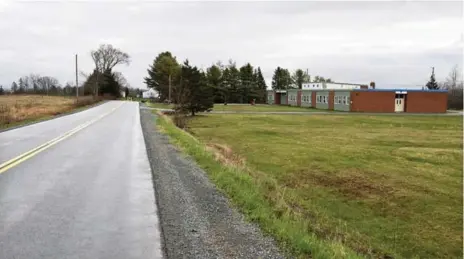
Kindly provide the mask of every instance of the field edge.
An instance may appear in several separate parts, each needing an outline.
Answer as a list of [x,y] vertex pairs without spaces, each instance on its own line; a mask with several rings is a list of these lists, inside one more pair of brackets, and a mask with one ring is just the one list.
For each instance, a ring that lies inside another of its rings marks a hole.
[[0,133],[32,125],[38,123],[58,118],[65,116],[70,115],[86,110],[100,105],[106,102],[106,100],[102,100],[95,103],[90,104],[74,108],[70,110],[54,115],[46,115],[35,118],[29,119],[24,120],[4,125],[4,124],[0,125]]
[[168,136],[170,142],[180,149],[184,154],[193,158],[199,167],[205,171],[208,177],[239,211],[244,214],[247,220],[258,225],[263,232],[272,236],[286,253],[302,258],[363,258],[352,249],[335,240],[327,240],[316,237],[315,233],[308,233],[307,222],[293,218],[291,215],[281,214],[278,207],[274,206],[266,199],[265,195],[264,188],[270,189],[275,183],[267,179],[262,179],[258,180],[253,178],[243,169],[233,166],[224,164],[216,160],[212,151],[208,150],[207,146],[187,132],[177,127],[172,123],[171,119],[161,113],[153,112],[158,115],[156,120],[156,124],[160,132]]

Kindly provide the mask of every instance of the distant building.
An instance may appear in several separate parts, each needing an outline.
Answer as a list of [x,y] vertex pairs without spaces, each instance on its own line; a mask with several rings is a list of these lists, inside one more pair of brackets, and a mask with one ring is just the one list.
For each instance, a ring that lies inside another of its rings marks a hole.
[[158,92],[152,88],[151,88],[143,92],[142,93],[142,98],[154,98],[158,97]]
[[[267,100],[268,104],[275,104],[306,107],[311,107],[321,109],[340,111],[363,112],[383,112],[388,113],[401,112],[424,113],[445,113],[447,110],[447,102],[448,94],[447,90],[430,90],[408,89],[370,89],[365,85],[335,84],[336,88],[328,82],[324,86],[333,88],[315,88],[318,87],[323,87],[324,83],[319,83],[319,85],[315,85],[313,89],[304,89],[270,90],[267,91]],[[341,88],[343,87],[353,87],[351,88]]]

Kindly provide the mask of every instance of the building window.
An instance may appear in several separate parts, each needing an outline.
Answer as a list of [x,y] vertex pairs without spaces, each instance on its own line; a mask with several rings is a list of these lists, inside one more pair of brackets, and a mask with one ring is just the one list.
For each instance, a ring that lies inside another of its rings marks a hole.
[[350,96],[346,97],[346,104],[349,105],[350,103],[350,97],[348,97]]
[[345,106],[346,104],[346,96],[343,96],[343,101],[342,102]]

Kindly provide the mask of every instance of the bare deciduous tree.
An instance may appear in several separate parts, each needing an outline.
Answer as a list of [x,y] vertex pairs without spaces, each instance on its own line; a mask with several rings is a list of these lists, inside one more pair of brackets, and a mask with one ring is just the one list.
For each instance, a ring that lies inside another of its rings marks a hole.
[[94,62],[97,74],[96,75],[96,79],[94,93],[96,95],[98,95],[98,90],[99,74],[104,72],[108,70],[111,71],[116,65],[121,64],[130,64],[130,56],[126,53],[114,47],[110,44],[102,44],[97,50],[91,51],[91,56]]
[[124,87],[129,87],[129,85],[127,81],[121,72],[114,72],[115,79],[121,87],[126,88]]
[[448,77],[447,76],[446,82],[442,83],[442,88],[447,89],[448,91],[448,108],[455,109],[463,109],[463,80],[462,75],[458,66],[459,65],[455,65],[451,70]]

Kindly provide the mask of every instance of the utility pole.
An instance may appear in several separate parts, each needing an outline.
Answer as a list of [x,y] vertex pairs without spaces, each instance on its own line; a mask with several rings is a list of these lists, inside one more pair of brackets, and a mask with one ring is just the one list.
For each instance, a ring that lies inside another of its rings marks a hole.
[[169,103],[171,103],[171,74],[169,74],[169,93],[168,100],[169,98]]
[[78,90],[79,92],[78,77],[78,56],[76,53],[75,58],[75,68],[76,84],[76,101],[78,101],[78,97],[79,95]]

